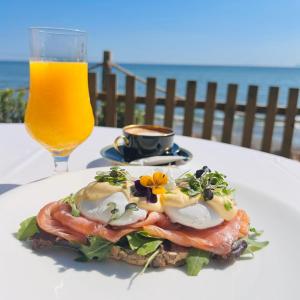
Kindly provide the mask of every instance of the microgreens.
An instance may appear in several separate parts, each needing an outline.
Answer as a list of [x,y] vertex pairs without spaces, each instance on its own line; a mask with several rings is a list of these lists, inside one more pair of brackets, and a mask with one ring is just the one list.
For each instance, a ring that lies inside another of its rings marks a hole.
[[262,230],[258,230],[254,227],[250,227],[249,231],[253,234],[255,234],[257,237],[262,235],[263,233],[263,231]]
[[110,222],[119,219],[128,211],[137,211],[138,209],[137,204],[135,203],[129,203],[125,206],[125,210],[124,213],[121,214],[115,202],[109,202],[108,204],[107,202],[107,207],[110,209],[111,217],[109,221]]
[[112,185],[121,185],[125,184],[129,177],[129,175],[127,171],[126,170],[119,167],[111,167],[109,171],[107,171],[97,172],[97,175],[95,176],[95,180],[99,182],[107,182],[111,184]]
[[225,200],[224,205],[225,210],[230,211],[233,207],[232,208],[232,203],[230,201],[226,201]]
[[108,204],[107,202],[107,207],[110,209],[111,217],[109,221],[112,221],[117,219],[120,218],[119,209],[117,207],[115,202],[109,202]]
[[[181,191],[191,197],[199,195],[202,195],[203,199],[207,201],[212,199],[214,194],[217,195],[223,196],[232,194],[234,190],[228,187],[230,185],[225,181],[226,176],[216,171],[212,172],[206,165],[202,169],[198,170],[194,174],[190,173],[187,173],[180,177],[176,181],[177,185],[180,187]],[[228,204],[226,208],[229,208]]]
[[126,211],[130,210],[133,211],[137,211],[138,209],[137,204],[135,203],[130,203],[126,205],[125,210]]
[[77,208],[75,195],[71,194],[70,195],[62,199],[61,202],[64,203],[68,204],[71,208],[71,212],[72,216],[77,217],[81,216],[80,215],[80,212],[78,208]]

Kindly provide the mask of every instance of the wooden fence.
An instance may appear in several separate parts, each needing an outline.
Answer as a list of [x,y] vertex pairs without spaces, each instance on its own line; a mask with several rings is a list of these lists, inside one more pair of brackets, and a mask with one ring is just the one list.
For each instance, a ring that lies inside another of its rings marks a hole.
[[[246,104],[237,104],[237,96],[238,84],[228,84],[227,91],[226,101],[221,103],[216,100],[217,83],[213,82],[208,82],[205,99],[200,100],[196,99],[196,93],[197,85],[196,81],[188,81],[186,85],[186,94],[184,98],[176,96],[176,79],[168,79],[166,83],[166,93],[165,97],[156,97],[156,78],[147,78],[146,83],[146,92],[145,96],[137,96],[135,92],[135,87],[137,78],[133,75],[126,75],[126,83],[125,94],[117,94],[117,75],[112,73],[110,59],[110,55],[107,51],[104,55],[102,79],[102,91],[98,92],[97,79],[97,73],[89,73],[89,87],[91,102],[95,114],[96,112],[97,101],[103,101],[105,104],[105,111],[104,122],[106,126],[116,127],[117,123],[117,102],[125,102],[125,125],[134,123],[134,113],[136,104],[145,104],[145,124],[153,124],[155,120],[155,109],[156,105],[165,106],[164,115],[164,125],[168,127],[173,127],[174,123],[174,114],[176,106],[184,109],[184,117],[182,134],[186,136],[199,136],[205,139],[211,139],[214,125],[214,115],[215,111],[222,111],[224,114],[221,141],[227,143],[231,143],[233,131],[234,119],[236,113],[244,113],[244,123],[242,133],[241,146],[251,148],[253,136],[253,131],[256,115],[259,114],[264,114],[264,128],[262,137],[261,150],[267,152],[271,151],[273,133],[276,116],[284,116],[284,127],[280,153],[282,156],[290,157],[291,155],[295,121],[296,116],[300,114],[300,108],[296,107],[299,93],[299,88],[289,88],[287,107],[279,107],[278,104],[279,87],[270,87],[266,106],[257,105],[258,86],[252,85],[248,87],[248,91]],[[195,110],[200,109],[204,110],[204,116],[202,132],[193,133]]]

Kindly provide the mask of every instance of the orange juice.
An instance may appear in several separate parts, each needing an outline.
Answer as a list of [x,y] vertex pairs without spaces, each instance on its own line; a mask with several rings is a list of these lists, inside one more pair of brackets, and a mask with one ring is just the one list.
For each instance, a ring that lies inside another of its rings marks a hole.
[[83,62],[58,62],[30,61],[30,87],[29,98],[25,118],[25,122],[27,129],[33,138],[39,142],[56,155],[64,156],[69,154],[72,150],[86,139],[92,131],[94,124],[94,119],[89,97],[87,73],[87,63]]

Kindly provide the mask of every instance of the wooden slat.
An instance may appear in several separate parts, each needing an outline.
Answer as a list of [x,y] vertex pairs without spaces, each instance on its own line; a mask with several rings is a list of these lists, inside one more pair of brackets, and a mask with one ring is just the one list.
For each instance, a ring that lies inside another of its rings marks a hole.
[[174,111],[176,104],[176,80],[174,79],[168,79],[167,82],[167,89],[165,107],[165,111],[164,126],[172,128],[173,127]]
[[126,78],[126,85],[125,104],[125,119],[124,121],[125,125],[133,124],[134,123],[134,119],[135,99],[135,78],[136,77],[127,75]]
[[115,127],[117,126],[117,113],[116,106],[117,102],[116,93],[116,75],[114,74],[108,74],[106,80],[106,88],[105,117],[105,124],[106,126]]
[[282,144],[281,151],[281,155],[286,157],[290,157],[291,153],[292,142],[294,130],[294,126],[297,109],[297,103],[298,99],[299,89],[291,88],[290,90],[289,88],[288,103],[285,119],[285,125]]
[[264,130],[261,149],[262,151],[269,152],[271,151],[272,141],[274,127],[275,117],[276,119],[277,108],[279,89],[278,87],[270,87],[269,90],[268,98],[267,111],[265,119]]
[[146,92],[145,105],[146,103],[145,114],[145,124],[153,124],[154,122],[155,111],[156,99],[155,95],[156,93],[156,78],[147,78]]
[[234,120],[234,116],[236,107],[236,101],[238,86],[237,84],[229,84],[227,90],[227,97],[224,112],[224,121],[222,137],[222,142],[227,143],[231,143],[232,133]]
[[111,67],[112,61],[112,55],[110,51],[104,51],[103,54],[102,71],[102,91],[105,92],[106,90],[107,84],[106,80],[107,80],[109,74],[111,74],[112,70],[112,65]]
[[217,83],[213,82],[209,82],[207,85],[206,104],[205,102],[204,120],[202,137],[205,139],[211,139],[212,135],[214,117],[214,113],[216,101],[216,99]]
[[92,110],[93,110],[94,118],[95,125],[99,125],[97,124],[96,111],[96,102],[98,93],[97,88],[97,77],[96,73],[88,73],[88,80],[89,94]]
[[185,105],[184,121],[183,130],[183,135],[188,136],[192,136],[194,116],[194,110],[196,98],[196,85],[197,85],[196,81],[188,81],[187,84],[186,96]]
[[[267,106],[260,105],[256,105],[256,113],[260,113],[265,114],[267,111]],[[226,103],[220,102],[217,101],[216,105],[215,110],[222,111],[226,110],[225,109]],[[199,109],[203,109],[205,106],[205,101],[203,100],[197,100],[195,104],[195,108]],[[246,105],[244,104],[236,104],[236,112],[245,112],[246,110]],[[285,115],[286,113],[286,108],[281,106],[277,108],[277,115]],[[156,99],[156,105],[164,106],[165,104],[165,98],[159,97],[157,98]],[[145,97],[143,96],[136,96],[136,103],[139,104],[144,104],[145,102]],[[176,103],[176,107],[185,107],[185,100],[179,99],[177,99]],[[105,101],[106,97],[106,93],[99,93],[97,97],[97,99],[102,100],[100,101]],[[117,95],[118,101],[123,102],[125,101],[125,96],[123,95]],[[300,108],[297,108],[297,114],[300,115]]]
[[242,141],[242,146],[250,148],[251,146],[253,129],[254,125],[256,108],[257,96],[258,88],[259,87],[250,85],[248,89],[247,103],[246,105],[245,116],[243,132]]

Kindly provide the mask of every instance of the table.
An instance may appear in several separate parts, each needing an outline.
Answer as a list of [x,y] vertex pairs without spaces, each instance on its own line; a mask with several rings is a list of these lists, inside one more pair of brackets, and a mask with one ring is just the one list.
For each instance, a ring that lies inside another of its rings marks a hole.
[[[276,195],[280,194],[284,195],[287,188],[290,194],[294,193],[298,195],[298,188],[300,184],[300,163],[289,159],[253,150],[231,145],[189,137],[175,136],[175,142],[181,146],[190,150],[193,155],[193,160],[181,167],[184,170],[199,168],[204,165],[208,165],[211,169],[220,171],[228,175],[228,179],[233,178],[237,181],[250,186],[255,180],[256,184]],[[1,139],[0,150],[0,194],[5,192],[18,186],[24,184],[45,178],[51,175],[53,171],[53,162],[51,157],[48,152],[28,135],[23,124],[0,124],[0,135]],[[93,132],[90,137],[71,154],[69,164],[70,171],[74,171],[89,168],[105,166],[109,166],[111,164],[99,156],[99,153],[101,148],[112,143],[113,139],[121,133],[121,129],[102,127],[95,127]],[[250,161],[252,162],[251,168],[244,166]],[[296,204],[299,200],[295,196],[293,200]],[[284,177],[284,185],[281,183]]]
[[[104,286],[109,287],[105,291],[106,298],[115,299],[122,298],[138,299],[143,294],[143,299],[166,298],[179,281],[183,283],[172,297],[180,300],[196,287],[211,299],[219,299],[222,290],[227,292],[229,299],[292,299],[298,288],[300,254],[296,250],[300,242],[297,233],[299,226],[300,204],[299,200],[300,168],[299,162],[268,154],[235,146],[188,137],[176,136],[175,142],[189,149],[194,155],[193,160],[180,168],[186,170],[207,165],[212,169],[216,169],[227,174],[240,195],[246,209],[255,221],[253,225],[265,230],[264,239],[270,240],[270,246],[263,250],[254,261],[241,263],[242,267],[238,266],[239,262],[227,273],[206,271],[202,278],[177,277],[181,273],[177,270],[170,270],[170,273],[161,272],[147,274],[148,281],[143,279],[137,283],[138,289],[128,290],[127,282],[132,273],[120,268],[117,264],[107,267],[99,279],[100,274],[94,272],[95,268],[91,263],[79,268],[83,272],[77,272],[77,266],[73,270],[71,257],[56,255],[40,254],[40,256],[24,254],[24,249],[12,235],[19,221],[30,215],[28,211],[38,211],[40,204],[50,201],[47,194],[51,193],[51,200],[60,198],[68,192],[77,190],[84,179],[77,174],[73,174],[74,182],[65,176],[52,177],[49,181],[39,182],[43,189],[36,189],[37,183],[33,188],[28,186],[20,194],[16,189],[10,194],[4,194],[0,200],[1,219],[4,226],[0,227],[0,243],[6,246],[1,248],[0,257],[0,266],[4,265],[0,272],[0,277],[4,279],[4,284],[1,290],[5,299],[16,299],[20,290],[25,299],[31,298],[36,299],[42,294],[44,299],[70,299],[80,299],[88,294],[93,298],[104,294]],[[0,149],[0,189],[2,193],[19,185],[47,177],[53,171],[53,163],[50,154],[28,136],[23,125],[0,125],[1,144]],[[120,129],[97,127],[87,141],[75,150],[70,159],[70,171],[110,165],[99,156],[99,150],[111,142],[115,136],[120,134]],[[46,277],[38,282],[38,278],[43,270],[47,271]],[[28,205],[26,201],[38,197],[38,201]],[[13,289],[17,281],[19,289]],[[93,169],[89,175],[90,179],[94,173]],[[67,188],[61,193],[61,187]],[[76,189],[70,187],[75,183]]]

